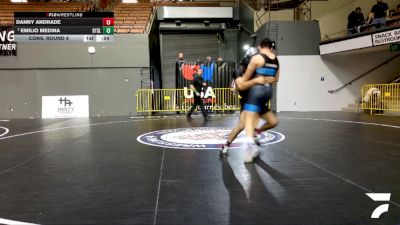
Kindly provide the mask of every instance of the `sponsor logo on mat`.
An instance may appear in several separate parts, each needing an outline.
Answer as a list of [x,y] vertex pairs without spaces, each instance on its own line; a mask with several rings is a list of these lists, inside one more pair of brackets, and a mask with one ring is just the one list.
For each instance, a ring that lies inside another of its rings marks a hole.
[[[210,127],[194,127],[192,128],[183,128],[171,129],[155,131],[141,135],[137,139],[138,142],[148,145],[165,148],[184,149],[220,149],[224,143],[225,144],[228,136],[231,131],[231,128]],[[278,132],[272,131],[260,133],[258,138],[261,145],[273,144],[281,141],[285,139],[284,135]],[[232,148],[237,148],[243,145],[246,139],[243,131],[230,146]]]

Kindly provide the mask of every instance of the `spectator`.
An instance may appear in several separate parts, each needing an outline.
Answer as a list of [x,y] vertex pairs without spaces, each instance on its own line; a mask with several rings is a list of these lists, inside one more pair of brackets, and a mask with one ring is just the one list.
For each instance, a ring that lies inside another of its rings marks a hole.
[[392,15],[390,16],[397,18],[399,18],[400,16],[400,4],[398,4],[396,9]]
[[394,13],[395,13],[395,10],[393,9],[392,8],[389,12],[389,17],[392,18]]
[[221,67],[223,64],[223,59],[220,55],[217,59],[217,62],[216,63],[218,67]]
[[205,61],[206,65],[207,65],[211,63],[212,61],[212,57],[211,56],[207,56],[206,59],[206,63]]
[[215,63],[212,62],[212,60],[211,56],[207,56],[206,59],[206,61],[204,65],[201,65],[202,73],[203,71],[202,76],[205,82],[206,81],[208,85],[209,84],[213,81],[213,77],[214,73]]
[[369,89],[368,90],[363,98],[363,100],[365,103],[369,103],[371,101],[369,100],[374,100],[373,98],[375,97],[379,99],[381,94],[381,92],[378,88],[374,87],[373,87]]
[[184,61],[184,55],[181,51],[179,54],[178,52],[178,61]]
[[348,34],[351,34],[358,33],[358,26],[364,24],[364,16],[362,12],[360,7],[357,7],[356,9],[349,14],[348,19],[348,23],[347,27],[348,31]]
[[[183,82],[183,80],[185,76],[185,61],[184,56],[182,52],[179,52],[177,57],[175,65],[176,77],[176,87],[180,87],[180,86]],[[187,69],[190,71],[191,71],[190,69],[186,68]]]
[[184,65],[185,62],[184,55],[182,52],[179,52],[177,58],[176,62],[176,66],[177,70],[181,70],[183,65]]
[[383,105],[381,99],[381,92],[378,88],[374,87],[373,87],[368,90],[363,98],[363,102],[367,108],[372,108],[377,109],[379,110],[376,110],[376,113],[383,113],[383,111],[378,109],[382,109],[383,109]]
[[369,15],[368,22],[374,24],[376,28],[378,28],[386,26],[386,18],[390,17],[389,16],[389,12],[388,9],[389,9],[388,5],[381,0],[377,0],[377,4],[376,4],[373,6]]

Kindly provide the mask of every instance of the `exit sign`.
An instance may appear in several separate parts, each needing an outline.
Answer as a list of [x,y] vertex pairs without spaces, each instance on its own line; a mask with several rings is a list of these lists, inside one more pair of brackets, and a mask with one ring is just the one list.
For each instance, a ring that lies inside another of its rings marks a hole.
[[391,44],[390,47],[390,52],[393,52],[400,51],[400,43],[393,43],[395,44]]

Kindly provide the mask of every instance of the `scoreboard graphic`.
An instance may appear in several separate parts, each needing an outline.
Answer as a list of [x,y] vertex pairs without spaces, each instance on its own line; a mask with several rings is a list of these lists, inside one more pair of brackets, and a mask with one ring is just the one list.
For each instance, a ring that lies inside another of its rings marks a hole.
[[114,42],[114,12],[14,12],[14,23],[15,41],[18,42]]

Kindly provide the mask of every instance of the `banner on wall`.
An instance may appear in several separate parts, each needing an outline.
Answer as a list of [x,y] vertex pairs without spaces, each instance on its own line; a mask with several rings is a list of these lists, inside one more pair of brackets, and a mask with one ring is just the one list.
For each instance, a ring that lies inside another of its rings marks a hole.
[[215,62],[207,63],[199,62],[178,61],[176,64],[176,88],[180,89],[182,88],[189,87],[194,78],[192,77],[200,67],[203,71],[203,78],[205,82],[207,82],[208,86],[212,86],[214,88],[229,88],[233,79],[232,75],[235,69],[235,63],[227,61],[225,62]]
[[17,45],[15,42],[15,38],[14,31],[12,26],[0,26],[0,56],[16,56],[17,54]]
[[85,117],[89,117],[89,95],[74,95],[72,96],[42,96],[42,118],[68,118]]
[[194,79],[194,75],[198,69],[203,69],[203,74],[202,76],[204,81],[207,85],[202,88],[201,94],[202,100],[205,106],[206,110],[210,111],[215,106],[216,100],[214,92],[214,88],[230,88],[232,84],[233,78],[233,73],[235,70],[235,63],[227,61],[209,62],[208,63],[202,62],[176,61],[176,89],[184,89],[185,96],[177,96],[177,108],[181,109],[185,106],[190,108],[190,104],[188,107],[188,103],[193,103],[193,93],[191,89],[190,90],[190,85]]

